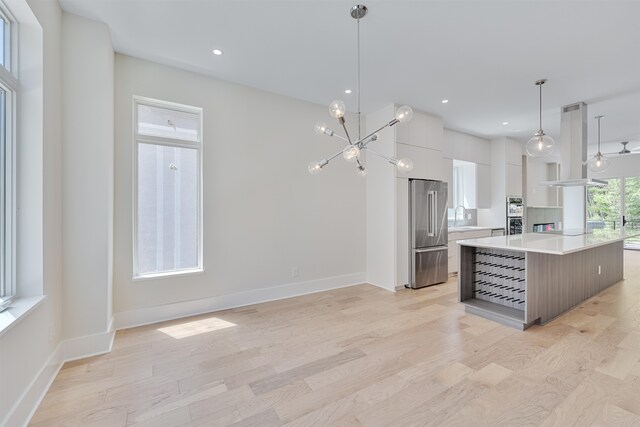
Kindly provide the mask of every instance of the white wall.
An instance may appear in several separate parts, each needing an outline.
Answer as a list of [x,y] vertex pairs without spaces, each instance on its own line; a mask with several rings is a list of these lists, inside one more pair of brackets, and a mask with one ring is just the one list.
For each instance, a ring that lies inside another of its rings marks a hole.
[[[61,291],[62,287],[61,268],[61,148],[62,144],[61,111],[61,31],[62,13],[57,2],[27,0],[41,26],[41,30],[31,25],[21,25],[21,32],[28,31],[32,33],[30,38],[35,44],[44,43],[44,71],[41,57],[39,67],[37,58],[28,58],[39,51],[22,36],[21,48],[29,51],[23,52],[21,65],[30,76],[28,80],[34,84],[29,91],[34,100],[39,90],[44,115],[33,113],[24,117],[24,125],[40,133],[38,142],[32,142],[35,153],[29,154],[23,153],[23,169],[28,175],[28,181],[33,187],[29,191],[33,206],[37,206],[36,223],[30,226],[30,232],[35,236],[36,246],[25,258],[24,268],[31,270],[29,277],[36,278],[26,283],[21,290],[21,295],[35,295],[43,293],[47,298],[0,338],[0,425],[17,426],[24,424],[60,366],[61,360],[58,350],[61,334]],[[24,3],[19,0],[7,0],[9,7],[15,12],[14,6],[24,8]],[[22,15],[30,12],[23,10]]]
[[[344,146],[339,140],[313,133],[315,121],[330,121],[327,107],[309,103],[122,55],[116,55],[116,135],[114,305],[118,327],[186,314],[192,310],[209,311],[228,305],[237,305],[365,281],[365,181],[356,175],[354,166],[337,157],[316,177],[307,172],[307,163],[329,156]],[[134,281],[132,275],[132,98],[137,95],[204,108],[203,176],[204,196],[204,273]],[[299,277],[292,277],[293,267],[299,268]],[[348,117],[347,122],[355,126],[354,117]],[[183,301],[183,308],[174,308]]]
[[64,305],[63,324],[64,338],[84,337],[107,332],[112,315],[110,307],[112,245],[113,195],[114,141],[113,135],[114,57],[108,28],[103,24],[65,13],[63,17],[63,123],[64,129],[63,168],[63,251]]

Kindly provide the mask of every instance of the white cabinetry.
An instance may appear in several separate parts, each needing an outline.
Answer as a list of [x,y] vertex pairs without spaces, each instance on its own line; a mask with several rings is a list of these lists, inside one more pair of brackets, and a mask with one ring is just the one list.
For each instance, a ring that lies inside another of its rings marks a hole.
[[521,165],[517,165],[509,163],[507,163],[506,168],[506,180],[507,196],[522,196],[522,169]]
[[491,237],[492,229],[482,229],[478,230],[469,230],[452,232],[448,233],[448,270],[449,274],[458,272],[459,264],[459,256],[460,250],[457,241],[460,240],[470,239],[486,237]]
[[443,142],[443,124],[442,119],[419,111],[414,111],[413,119],[405,123],[399,123],[394,126],[396,142],[434,150],[442,151]]
[[396,159],[407,158],[412,159],[414,167],[412,171],[407,174],[404,174],[396,170],[396,174],[397,178],[409,178],[440,180],[446,180],[442,159],[441,151],[400,143],[396,143]]
[[482,209],[487,209],[491,208],[491,170],[490,166],[482,164],[477,164],[476,167],[477,178],[476,181],[477,185],[476,200],[477,208]]

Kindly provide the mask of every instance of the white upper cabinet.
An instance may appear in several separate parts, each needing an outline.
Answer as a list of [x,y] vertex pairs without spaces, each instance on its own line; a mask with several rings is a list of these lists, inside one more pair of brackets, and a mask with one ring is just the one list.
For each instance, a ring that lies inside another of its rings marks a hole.
[[519,142],[511,139],[507,139],[506,144],[506,162],[513,165],[517,165],[522,166],[523,147]]
[[399,123],[394,126],[396,142],[409,145],[437,150],[442,150],[443,132],[443,124],[442,119],[419,111],[414,111],[413,119],[405,123]]
[[398,178],[413,178],[439,180],[446,181],[445,172],[442,155],[440,151],[400,143],[396,143],[396,159],[407,158],[412,160],[414,165],[413,170],[407,174],[396,172]]
[[490,166],[482,164],[476,164],[477,181],[476,179],[477,189],[476,198],[477,208],[482,209],[487,209],[491,208],[491,170]]
[[522,183],[522,166],[513,164],[507,163],[506,168],[506,192],[507,192],[506,196],[523,196]]
[[482,164],[491,165],[491,144],[489,140],[481,138],[461,132],[448,129],[444,129],[443,136],[443,156],[449,158]]

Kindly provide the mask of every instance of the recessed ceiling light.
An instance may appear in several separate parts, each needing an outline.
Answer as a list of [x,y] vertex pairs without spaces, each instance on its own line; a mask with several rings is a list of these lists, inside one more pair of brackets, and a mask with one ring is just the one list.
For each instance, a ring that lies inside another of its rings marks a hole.
[[346,89],[345,92],[347,94],[351,94],[352,92],[352,90],[350,89]]
[[443,99],[441,102],[444,104],[448,103],[450,101],[447,99]]
[[502,122],[502,125],[507,125],[510,123],[508,122],[504,121],[506,122]]
[[219,56],[223,54],[223,51],[219,49],[215,49],[211,52],[213,52],[213,54]]

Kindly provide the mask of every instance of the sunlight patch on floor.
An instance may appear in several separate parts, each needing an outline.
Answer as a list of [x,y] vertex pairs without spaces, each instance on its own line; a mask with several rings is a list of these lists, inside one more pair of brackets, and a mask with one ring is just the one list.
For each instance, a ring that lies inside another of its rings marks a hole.
[[162,328],[158,328],[159,331],[176,339],[180,339],[232,327],[237,326],[236,324],[214,317],[205,319],[174,325]]

